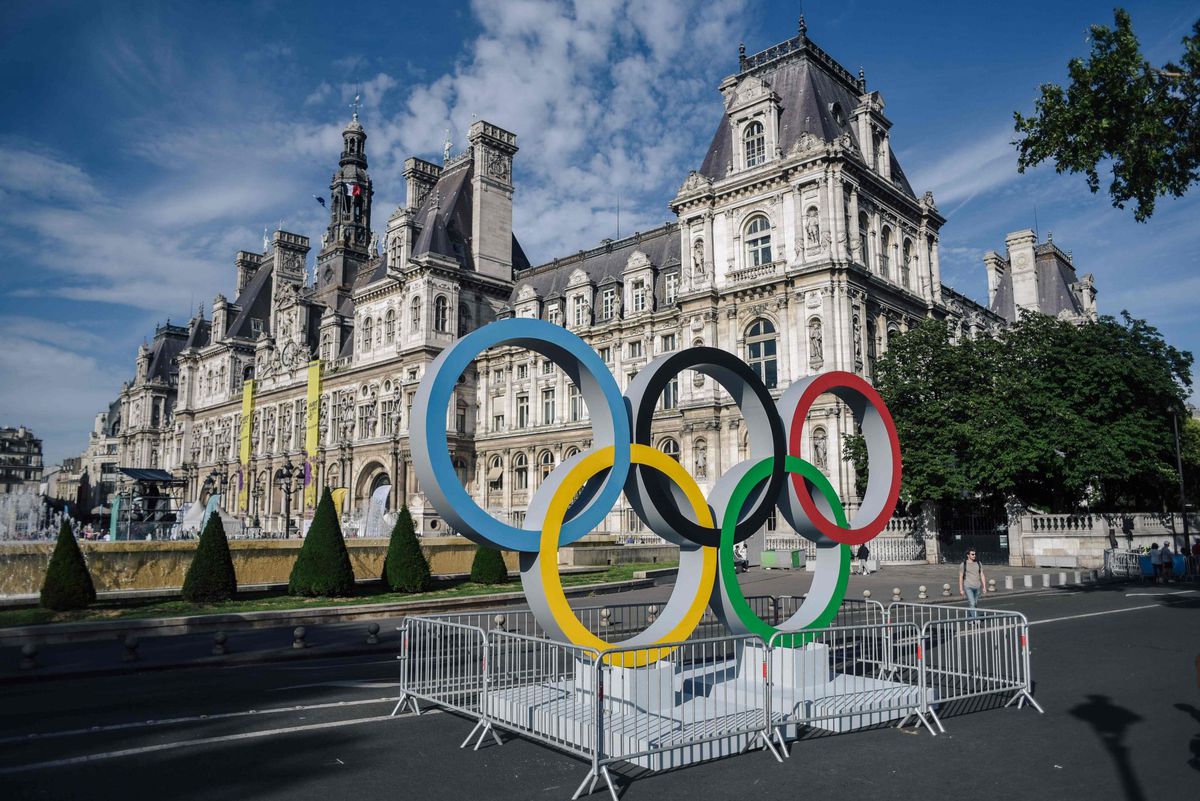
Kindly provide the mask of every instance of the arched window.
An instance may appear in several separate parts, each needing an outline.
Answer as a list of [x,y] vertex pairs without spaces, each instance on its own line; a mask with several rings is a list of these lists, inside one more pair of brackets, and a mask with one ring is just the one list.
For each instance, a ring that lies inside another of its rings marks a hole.
[[892,233],[890,228],[883,227],[881,237],[881,247],[879,256],[880,270],[880,275],[885,278],[890,278],[890,260],[892,245]]
[[743,141],[745,156],[745,163],[747,168],[756,166],[765,162],[765,139],[763,125],[756,121],[746,126],[743,133]]
[[419,331],[421,326],[421,298],[417,296],[412,299],[410,306],[410,311],[411,331],[415,333]]
[[678,462],[680,457],[680,447],[678,441],[673,438],[665,438],[660,442],[659,449],[662,453],[668,456]]
[[373,323],[372,319],[368,316],[363,319],[362,328],[362,347],[363,351],[367,351],[371,350],[372,344],[372,329]]
[[757,266],[772,262],[771,235],[771,228],[770,223],[764,215],[755,215],[749,221],[745,228],[746,266]]
[[913,253],[912,242],[906,239],[903,244],[901,266],[901,279],[902,285],[906,288],[911,288],[911,268]]
[[524,453],[518,452],[513,458],[513,462],[514,490],[527,490],[529,485],[528,458]]
[[503,487],[503,479],[504,471],[502,458],[497,454],[490,459],[487,478],[487,482],[490,490],[495,491],[500,491]]
[[870,236],[868,215],[864,212],[859,212],[859,239],[860,263],[865,267],[870,269],[870,255],[869,242]]
[[440,295],[435,298],[435,309],[434,328],[437,333],[448,333],[448,302],[445,296]]
[[747,361],[753,371],[769,389],[777,386],[777,345],[776,332],[772,323],[765,319],[759,318],[753,322],[747,330],[746,337]]
[[469,309],[466,304],[460,303],[458,309],[458,336],[462,336],[469,332],[471,327],[471,314]]
[[389,308],[386,313],[384,320],[384,333],[385,343],[389,345],[393,344],[395,339],[395,310]]
[[540,481],[544,481],[549,475],[553,469],[554,465],[554,460],[553,453],[549,450],[545,450],[539,455],[538,464]]
[[332,340],[330,332],[326,332],[322,337],[321,344],[321,359],[328,361],[332,359]]

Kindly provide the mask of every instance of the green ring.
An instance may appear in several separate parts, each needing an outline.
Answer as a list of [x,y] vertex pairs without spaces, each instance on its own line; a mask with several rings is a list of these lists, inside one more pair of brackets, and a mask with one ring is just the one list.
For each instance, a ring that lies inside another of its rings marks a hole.
[[[834,620],[840,608],[848,583],[851,555],[849,546],[838,543],[838,574],[835,587],[825,608],[802,630],[794,631],[769,625],[755,614],[738,585],[733,552],[735,529],[741,510],[752,492],[770,476],[774,457],[769,457],[754,465],[737,484],[732,492],[722,522],[719,550],[720,592],[746,630],[768,642],[775,634],[790,634],[794,636],[778,638],[776,643],[785,647],[798,647],[816,638],[813,631],[824,627]],[[844,509],[831,483],[817,467],[795,456],[787,455],[785,462],[785,472],[799,474],[815,487],[830,505],[837,525],[844,528],[850,527]]]

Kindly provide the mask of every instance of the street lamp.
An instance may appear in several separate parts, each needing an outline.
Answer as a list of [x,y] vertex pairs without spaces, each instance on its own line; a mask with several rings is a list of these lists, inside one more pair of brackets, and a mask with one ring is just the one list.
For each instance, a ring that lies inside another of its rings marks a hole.
[[275,474],[275,480],[276,484],[284,494],[285,538],[290,538],[291,524],[291,497],[296,490],[294,479],[300,471],[287,459],[284,464]]
[[1184,552],[1190,549],[1188,511],[1182,462],[1180,438],[1177,411],[1172,408],[1171,413],[1173,425],[1177,463],[1177,470],[1179,478],[1179,491],[1182,516],[1182,527]]

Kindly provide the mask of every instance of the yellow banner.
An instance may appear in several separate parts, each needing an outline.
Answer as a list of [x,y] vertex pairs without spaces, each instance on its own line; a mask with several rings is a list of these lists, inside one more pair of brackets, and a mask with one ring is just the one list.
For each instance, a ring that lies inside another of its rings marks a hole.
[[320,360],[315,360],[309,363],[307,380],[305,449],[306,453],[305,488],[304,494],[306,510],[315,509],[318,499],[317,489],[319,483],[317,473],[317,460],[319,444],[320,402],[320,386],[321,364]]
[[332,489],[331,496],[338,518],[340,519],[342,515],[343,504],[349,489],[342,487]]
[[243,384],[239,461],[240,465],[237,510],[243,512],[248,512],[249,490],[251,478],[248,474],[251,454],[251,439],[253,412],[253,397],[254,383],[253,379],[246,379]]

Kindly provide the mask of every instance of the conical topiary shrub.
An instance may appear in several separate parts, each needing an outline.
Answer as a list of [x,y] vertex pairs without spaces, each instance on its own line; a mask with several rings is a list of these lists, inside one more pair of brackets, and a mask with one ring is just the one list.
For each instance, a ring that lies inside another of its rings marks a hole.
[[237,582],[228,542],[220,515],[214,512],[209,517],[201,536],[192,561],[186,574],[182,589],[182,597],[188,602],[211,602],[231,599],[236,592]]
[[481,545],[477,547],[472,566],[470,578],[472,582],[484,584],[501,584],[507,580],[508,572],[501,551]]
[[84,558],[68,521],[63,520],[40,594],[40,605],[49,609],[61,611],[85,608],[96,599],[96,591]]
[[348,553],[333,504],[330,492],[326,487],[316,509],[312,523],[290,575],[288,592],[293,595],[316,596],[345,596],[353,594],[355,580]]
[[429,565],[421,549],[409,510],[404,506],[401,510],[392,531],[388,549],[384,564],[383,579],[385,583],[392,591],[413,593],[425,591],[429,586],[431,575]]

